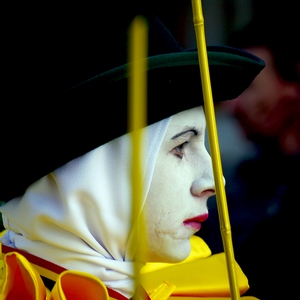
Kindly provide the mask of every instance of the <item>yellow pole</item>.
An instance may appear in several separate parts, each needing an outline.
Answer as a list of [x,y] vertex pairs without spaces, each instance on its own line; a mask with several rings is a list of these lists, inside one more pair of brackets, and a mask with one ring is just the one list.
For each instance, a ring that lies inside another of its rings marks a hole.
[[[142,201],[143,191],[141,165],[142,137],[140,129],[146,126],[146,109],[147,87],[147,46],[148,42],[147,33],[148,28],[145,19],[140,16],[136,16],[130,25],[129,30],[129,48],[128,52],[129,60],[129,70],[128,97],[129,101],[128,114],[128,128],[131,133],[132,131],[132,176],[131,180],[132,184],[132,224],[137,220],[140,210]],[[139,284],[139,272],[138,265],[135,263],[135,269],[136,283]]]
[[193,20],[195,29],[198,53],[201,78],[204,102],[204,106],[207,123],[209,144],[211,153],[213,168],[216,191],[216,195],[220,226],[224,250],[226,257],[227,266],[230,288],[232,299],[236,300],[241,298],[240,297],[234,261],[234,254],[232,242],[231,230],[228,211],[225,189],[224,185],[218,138],[212,93],[208,63],[205,34],[204,25],[204,21],[201,0],[192,0]]

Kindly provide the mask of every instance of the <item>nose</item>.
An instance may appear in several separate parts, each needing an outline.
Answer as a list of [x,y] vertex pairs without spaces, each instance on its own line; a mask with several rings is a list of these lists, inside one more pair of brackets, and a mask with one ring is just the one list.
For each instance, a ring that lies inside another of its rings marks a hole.
[[[200,161],[200,158],[198,162],[195,166],[195,179],[192,184],[191,189],[191,193],[195,196],[201,198],[205,197],[206,198],[213,196],[216,192],[215,191],[215,185],[213,171],[212,163],[211,158],[207,151],[206,152],[205,154]],[[225,180],[223,176],[224,182],[225,185]]]

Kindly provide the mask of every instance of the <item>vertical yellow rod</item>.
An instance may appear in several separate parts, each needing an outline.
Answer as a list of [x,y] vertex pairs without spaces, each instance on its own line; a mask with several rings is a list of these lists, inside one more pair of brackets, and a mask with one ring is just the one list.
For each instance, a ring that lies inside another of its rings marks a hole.
[[[146,126],[146,109],[147,87],[147,59],[148,37],[147,33],[148,27],[144,18],[140,16],[136,16],[130,25],[129,30],[129,46],[128,55],[130,64],[129,66],[128,100],[128,128],[132,135],[132,176],[131,180],[132,184],[132,224],[137,220],[141,208],[143,192],[141,162],[142,140],[141,130],[140,129]],[[139,270],[136,264],[135,269],[136,283],[139,284]]]
[[216,195],[220,226],[224,250],[226,257],[231,296],[234,300],[240,299],[240,295],[238,285],[234,261],[234,254],[232,242],[231,231],[226,197],[224,184],[218,139],[213,101],[208,63],[203,14],[201,0],[192,0],[193,16],[193,20],[195,29],[198,52],[200,70],[203,94],[204,102],[204,106],[207,122],[209,144],[211,153],[216,191]]

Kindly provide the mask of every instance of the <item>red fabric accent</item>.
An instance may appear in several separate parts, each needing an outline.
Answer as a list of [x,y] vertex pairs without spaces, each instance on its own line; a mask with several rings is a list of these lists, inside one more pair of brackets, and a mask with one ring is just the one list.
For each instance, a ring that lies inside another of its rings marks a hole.
[[57,274],[59,274],[66,270],[66,269],[60,266],[33,255],[27,252],[11,247],[4,245],[2,245],[2,252],[6,254],[7,253],[12,252],[16,252],[22,255],[30,262],[37,265],[42,267],[53,272]]

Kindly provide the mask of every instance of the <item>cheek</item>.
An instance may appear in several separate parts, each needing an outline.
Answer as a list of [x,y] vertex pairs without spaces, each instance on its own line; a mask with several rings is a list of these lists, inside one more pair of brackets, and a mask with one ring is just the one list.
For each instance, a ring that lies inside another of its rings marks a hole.
[[154,172],[153,180],[152,180],[147,198],[147,202],[151,211],[157,215],[166,214],[170,214],[176,212],[178,208],[180,208],[190,193],[191,181],[187,178],[189,178],[187,170],[178,169],[173,165],[169,164],[169,165],[166,164],[163,168],[157,167]]
[[169,219],[169,222],[173,223],[176,215],[179,214],[182,203],[182,196],[179,194],[182,193],[183,188],[173,183],[171,178],[168,179],[164,176],[167,174],[161,174],[161,180],[152,182],[147,198],[145,205],[145,211],[147,219],[151,220],[151,224],[152,224],[158,228],[166,224],[168,225],[167,219]]
[[147,239],[145,242],[148,246],[149,252],[147,257],[148,261],[173,262],[177,262],[183,260],[189,255],[190,249],[189,239],[190,237],[190,233],[186,233],[184,229],[183,222],[187,215],[185,209],[184,202],[177,190],[166,181],[166,183],[161,182],[159,185],[161,190],[154,193],[149,193],[144,208],[144,212],[146,216],[146,235]]
[[176,232],[182,223],[184,217],[189,207],[188,203],[191,203],[190,198],[190,181],[188,180],[188,176],[185,176],[180,172],[174,170],[176,169],[169,165],[169,167],[161,168],[156,168],[153,177],[145,205],[144,210],[149,227],[148,232],[153,235],[150,238],[154,235],[159,235],[161,232],[168,233]]

